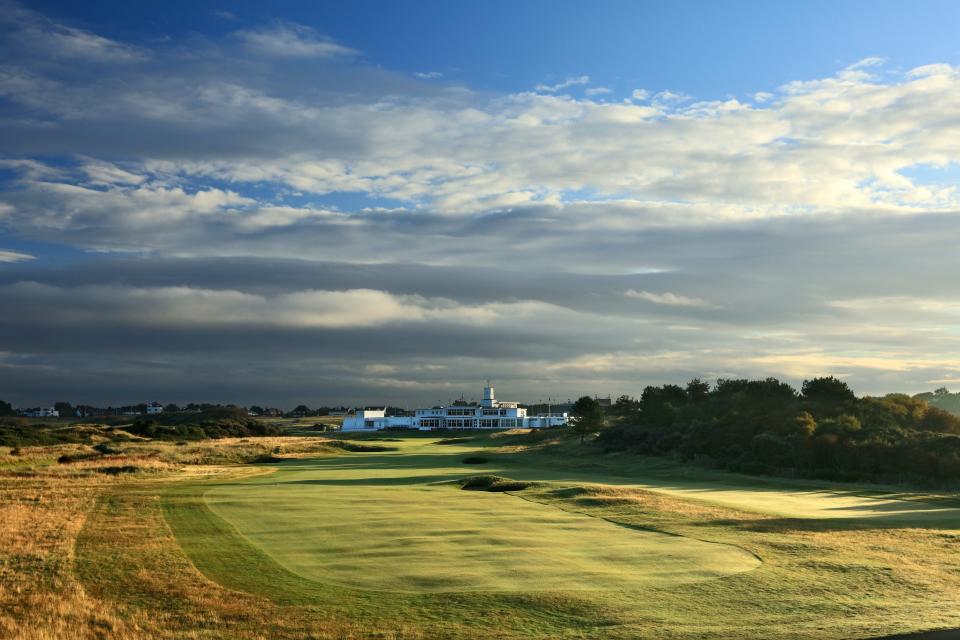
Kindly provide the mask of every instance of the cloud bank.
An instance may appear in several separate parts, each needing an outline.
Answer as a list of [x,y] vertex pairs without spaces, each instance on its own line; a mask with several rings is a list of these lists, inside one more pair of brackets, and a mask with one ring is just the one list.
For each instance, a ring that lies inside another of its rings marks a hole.
[[474,389],[487,376],[521,396],[638,393],[644,385],[693,377],[842,375],[859,391],[919,390],[960,375],[956,322],[957,163],[960,158],[960,70],[945,63],[892,72],[881,59],[865,59],[832,75],[738,98],[699,100],[676,91],[639,88],[620,98],[584,76],[563,76],[514,94],[492,94],[447,81],[437,72],[395,73],[363,61],[364,53],[307,26],[280,21],[231,30],[223,36],[153,44],[125,43],[9,4],[0,28],[0,229],[0,294],[17,313],[0,316],[0,382],[16,402],[210,399],[243,402],[432,402]]

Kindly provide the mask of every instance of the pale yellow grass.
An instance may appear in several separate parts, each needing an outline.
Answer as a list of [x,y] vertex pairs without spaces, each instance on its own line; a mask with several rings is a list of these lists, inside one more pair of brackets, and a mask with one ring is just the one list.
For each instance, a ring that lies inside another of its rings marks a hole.
[[[0,450],[0,638],[15,640],[183,638],[219,638],[218,625],[230,621],[238,627],[229,635],[240,638],[268,638],[281,629],[283,636],[355,638],[356,630],[341,622],[329,626],[331,633],[324,633],[321,619],[311,631],[302,630],[302,615],[290,615],[288,624],[267,601],[226,590],[202,577],[183,555],[155,506],[155,492],[151,487],[188,478],[221,474],[236,477],[269,472],[261,467],[194,463],[241,460],[272,452],[279,446],[286,456],[317,455],[330,451],[319,438],[235,438],[184,445],[136,440],[114,444],[124,452],[57,465],[59,456],[94,454],[86,444],[23,448],[18,456]],[[111,516],[110,525],[96,530],[97,537],[116,536],[115,555],[102,558],[108,576],[125,554],[131,564],[126,577],[134,581],[133,588],[151,591],[158,599],[150,606],[138,606],[90,593],[78,577],[76,567],[78,539],[91,513],[101,514],[104,498],[127,495],[131,509]],[[99,468],[134,465],[138,472],[113,475],[101,473]],[[184,602],[172,612],[164,605],[178,598]],[[166,563],[163,567],[151,566],[161,559]]]

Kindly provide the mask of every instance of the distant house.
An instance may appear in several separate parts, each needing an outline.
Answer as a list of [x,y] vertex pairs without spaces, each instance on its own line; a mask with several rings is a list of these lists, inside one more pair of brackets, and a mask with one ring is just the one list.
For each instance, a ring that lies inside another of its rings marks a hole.
[[30,417],[59,417],[59,411],[55,409],[51,408],[32,408],[34,409],[29,409],[23,412],[23,415]]
[[154,415],[162,413],[164,409],[160,403],[152,402],[147,405],[146,410],[146,415]]

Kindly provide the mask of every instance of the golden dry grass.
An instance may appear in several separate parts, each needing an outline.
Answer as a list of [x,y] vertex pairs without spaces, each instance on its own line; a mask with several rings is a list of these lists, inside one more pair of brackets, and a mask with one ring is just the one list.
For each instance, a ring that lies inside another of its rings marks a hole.
[[[242,461],[280,449],[287,456],[317,455],[331,452],[319,438],[274,438],[212,440],[181,446],[171,443],[132,441],[118,445],[124,452],[57,465],[60,455],[87,455],[93,451],[83,444],[24,448],[17,457],[2,451],[5,465],[0,470],[0,615],[0,637],[21,640],[120,638],[205,638],[222,637],[253,638],[288,637],[351,638],[363,635],[347,621],[288,611],[281,613],[268,600],[227,590],[204,578],[182,553],[156,507],[157,485],[192,477],[225,474],[233,476],[264,472],[260,467],[213,465],[217,462]],[[93,575],[78,576],[77,547],[90,517],[100,518],[97,528],[89,531],[114,552]],[[149,601],[132,602],[104,596],[118,587],[149,595]],[[112,475],[99,472],[104,467],[135,465],[135,473]],[[392,631],[382,637],[418,637],[416,633]],[[121,585],[108,583],[120,576],[125,582]]]

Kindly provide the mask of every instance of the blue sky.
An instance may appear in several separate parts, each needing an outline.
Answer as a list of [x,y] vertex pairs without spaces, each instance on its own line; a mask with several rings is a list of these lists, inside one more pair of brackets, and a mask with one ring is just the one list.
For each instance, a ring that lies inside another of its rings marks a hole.
[[960,5],[954,2],[929,0],[919,4],[893,1],[729,2],[638,2],[626,0],[591,3],[570,1],[412,2],[360,2],[166,2],[161,4],[118,2],[37,2],[30,5],[54,17],[98,27],[100,33],[121,40],[148,43],[200,34],[219,37],[239,28],[281,19],[310,26],[344,44],[362,51],[364,62],[406,72],[441,72],[447,80],[494,91],[516,92],[544,83],[587,74],[599,85],[615,89],[621,97],[639,86],[654,91],[672,89],[706,100],[772,90],[788,81],[819,78],[867,57],[887,57],[895,67],[910,68],[932,61],[957,62],[960,46],[955,36],[960,16]]
[[569,3],[107,3],[2,3],[0,16],[0,295],[16,313],[0,316],[0,388],[15,405],[54,402],[214,401],[267,404],[417,403],[472,393],[489,377],[514,398],[639,393],[644,385],[704,378],[777,376],[796,384],[813,375],[839,375],[860,392],[917,391],[960,383],[958,193],[960,85],[956,3]]

